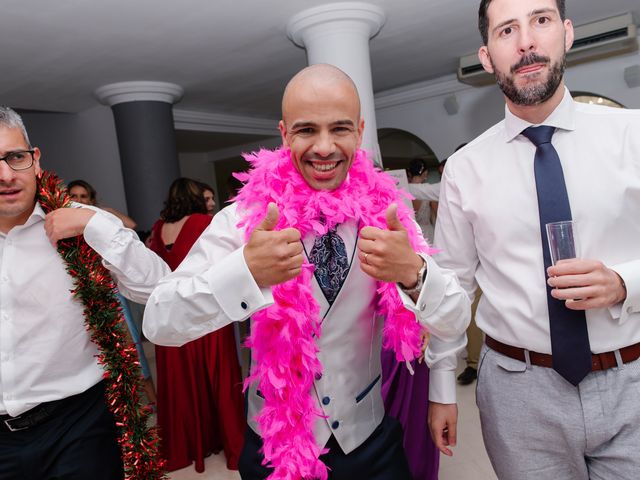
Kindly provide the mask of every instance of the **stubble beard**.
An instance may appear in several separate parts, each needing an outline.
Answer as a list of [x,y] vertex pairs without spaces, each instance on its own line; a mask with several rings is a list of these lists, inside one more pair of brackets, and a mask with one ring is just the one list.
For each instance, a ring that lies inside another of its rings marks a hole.
[[562,80],[566,66],[565,54],[563,55],[562,60],[552,65],[549,72],[547,80],[543,82],[536,83],[532,85],[519,88],[514,84],[514,75],[516,70],[525,66],[536,63],[544,58],[533,54],[528,57],[524,58],[516,65],[511,68],[511,74],[509,75],[498,70],[493,65],[497,84],[507,98],[516,105],[525,106],[531,106],[540,104],[552,97],[558,88]]

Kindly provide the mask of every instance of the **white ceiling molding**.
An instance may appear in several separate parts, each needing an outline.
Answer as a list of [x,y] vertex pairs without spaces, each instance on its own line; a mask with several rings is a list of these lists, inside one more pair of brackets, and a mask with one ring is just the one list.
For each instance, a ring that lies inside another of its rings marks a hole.
[[270,135],[279,135],[278,128],[278,120],[251,117],[217,113],[200,112],[177,109],[174,108],[173,112],[175,129],[180,130],[236,133]]
[[380,92],[375,95],[375,101],[376,109],[382,109],[394,107],[404,104],[444,95],[450,95],[465,90],[473,88],[458,81],[455,75],[448,75],[437,79],[405,86]]

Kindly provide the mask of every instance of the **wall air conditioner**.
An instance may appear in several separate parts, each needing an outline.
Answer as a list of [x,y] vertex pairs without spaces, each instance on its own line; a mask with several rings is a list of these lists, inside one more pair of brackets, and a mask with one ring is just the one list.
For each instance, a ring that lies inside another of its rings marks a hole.
[[[638,32],[631,13],[621,15],[575,27],[575,37],[573,45],[567,55],[567,65],[571,66],[576,64],[630,52],[638,50]],[[460,57],[457,77],[460,82],[475,86],[481,86],[490,84],[494,82],[494,76],[484,71],[476,53]]]

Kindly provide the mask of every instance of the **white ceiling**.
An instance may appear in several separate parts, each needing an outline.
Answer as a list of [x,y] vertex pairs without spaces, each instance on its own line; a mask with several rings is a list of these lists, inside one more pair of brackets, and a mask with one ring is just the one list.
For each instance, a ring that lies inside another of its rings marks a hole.
[[[24,109],[75,112],[97,105],[92,92],[99,86],[114,82],[136,80],[168,81],[181,85],[186,91],[180,109],[277,118],[281,92],[287,80],[306,63],[304,50],[293,45],[286,36],[286,23],[297,12],[331,1],[305,0],[2,0],[0,15],[0,103]],[[458,57],[477,50],[480,40],[476,27],[478,0],[364,0],[386,11],[387,21],[379,35],[370,42],[374,88],[375,92],[455,73]],[[568,15],[577,25],[628,11],[640,16],[640,0],[567,0]]]

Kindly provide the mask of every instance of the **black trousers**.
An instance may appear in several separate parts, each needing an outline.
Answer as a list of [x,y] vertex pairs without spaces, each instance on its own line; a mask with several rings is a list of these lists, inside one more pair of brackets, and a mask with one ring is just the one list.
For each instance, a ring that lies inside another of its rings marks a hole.
[[[329,480],[353,480],[357,479],[378,480],[412,480],[402,445],[403,434],[400,422],[386,415],[382,422],[364,443],[347,455],[342,450],[332,435],[327,445],[329,452],[319,458],[329,467]],[[245,442],[239,463],[239,472],[243,480],[263,480],[273,471],[261,465],[263,457],[259,450],[262,446],[262,440],[251,428],[247,428],[245,436]]]
[[51,416],[36,426],[16,432],[0,432],[0,480],[121,480],[124,476],[123,468],[114,417],[106,408],[104,383],[100,383],[85,392],[57,402]]

